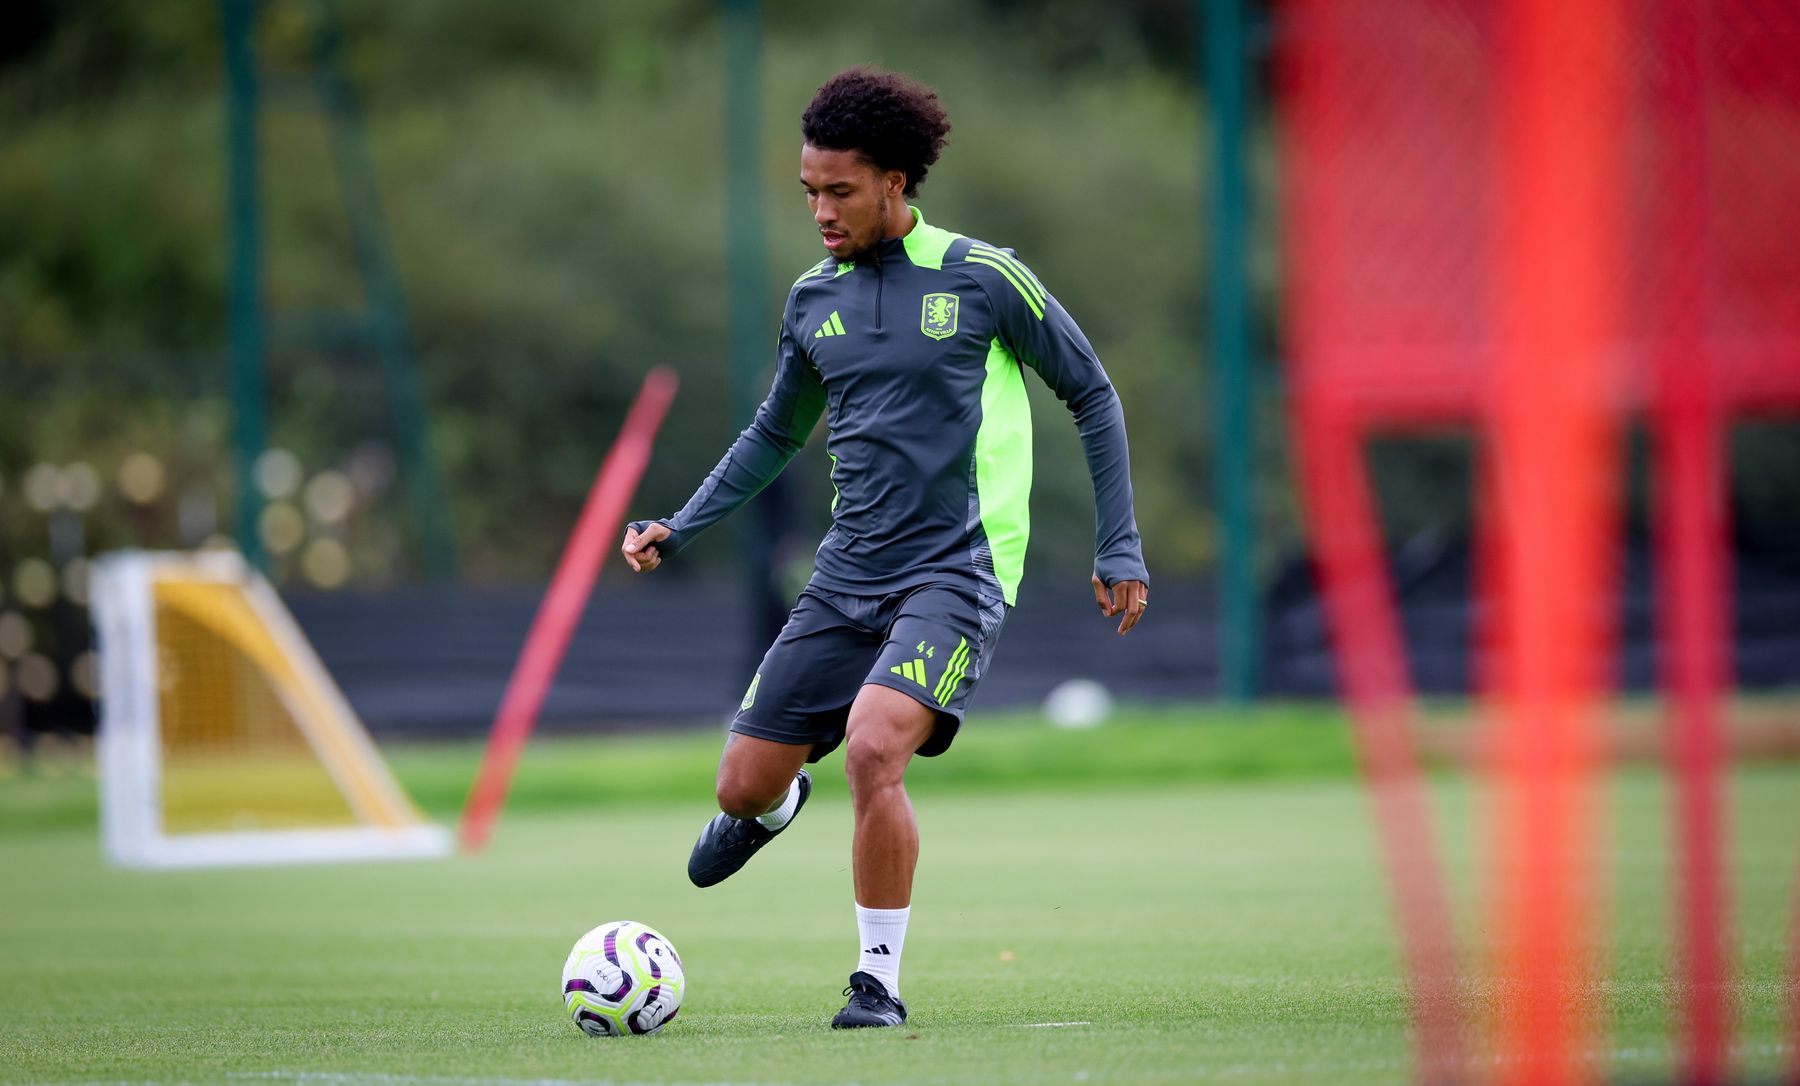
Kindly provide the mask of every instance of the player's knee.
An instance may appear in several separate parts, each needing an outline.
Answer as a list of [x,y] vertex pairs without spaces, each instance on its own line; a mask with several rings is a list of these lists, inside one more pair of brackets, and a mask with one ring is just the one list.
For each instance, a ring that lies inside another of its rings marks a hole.
[[845,746],[845,768],[848,781],[853,793],[864,792],[896,783],[901,779],[910,753],[903,750],[890,730],[872,727],[858,729],[847,738]]
[[785,782],[774,788],[762,782],[740,776],[721,773],[716,783],[716,796],[720,810],[733,817],[747,819],[765,814],[781,798],[786,786]]

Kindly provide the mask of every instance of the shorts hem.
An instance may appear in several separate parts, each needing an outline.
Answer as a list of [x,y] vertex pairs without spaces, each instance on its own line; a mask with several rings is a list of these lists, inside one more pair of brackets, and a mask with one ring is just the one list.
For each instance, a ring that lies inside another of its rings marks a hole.
[[943,754],[952,746],[964,721],[964,710],[940,705],[931,700],[927,691],[917,684],[896,676],[892,679],[879,675],[873,675],[865,679],[865,685],[874,685],[898,691],[935,712],[936,719],[933,731],[916,751],[919,756],[930,758]]
[[870,675],[864,681],[864,685],[876,685],[895,690],[909,696],[922,705],[941,715],[954,717],[960,725],[965,715],[962,709],[941,705],[931,698],[929,691],[916,683],[898,676],[890,678],[882,675]]
[[797,746],[813,746],[826,741],[830,737],[806,737],[796,738],[790,733],[781,733],[773,729],[744,723],[734,719],[728,729],[729,731],[768,741]]

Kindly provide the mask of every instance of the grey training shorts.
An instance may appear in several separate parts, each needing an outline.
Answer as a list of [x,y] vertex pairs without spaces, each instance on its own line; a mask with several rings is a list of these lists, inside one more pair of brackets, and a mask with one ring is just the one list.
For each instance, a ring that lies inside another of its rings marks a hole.
[[851,703],[864,684],[877,684],[901,691],[938,713],[937,727],[917,753],[933,757],[947,749],[955,737],[971,695],[991,661],[1008,608],[1006,604],[954,585],[929,584],[889,595],[869,597],[833,592],[810,585],[800,595],[783,630],[768,650],[748,688],[730,728],[733,732],[784,743],[813,745],[808,760],[817,762],[843,742]]

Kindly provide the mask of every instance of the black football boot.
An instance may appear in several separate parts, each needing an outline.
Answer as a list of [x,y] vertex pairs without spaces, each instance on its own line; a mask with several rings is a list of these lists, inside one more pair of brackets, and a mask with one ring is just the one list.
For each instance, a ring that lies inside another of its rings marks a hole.
[[905,1022],[907,1013],[904,1002],[890,996],[881,981],[867,972],[858,971],[850,974],[849,985],[843,993],[850,998],[847,1004],[833,1019],[831,1025],[835,1029],[895,1026]]
[[755,853],[792,823],[806,803],[811,791],[811,776],[804,768],[796,775],[800,786],[795,814],[781,830],[770,831],[754,819],[740,819],[724,813],[716,815],[702,831],[692,851],[688,864],[688,875],[697,887],[708,887],[724,880],[741,869]]

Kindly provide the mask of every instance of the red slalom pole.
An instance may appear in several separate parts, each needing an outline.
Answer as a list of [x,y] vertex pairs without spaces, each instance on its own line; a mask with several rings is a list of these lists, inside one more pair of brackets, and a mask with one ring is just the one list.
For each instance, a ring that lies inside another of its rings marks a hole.
[[1355,426],[1343,411],[1318,404],[1322,396],[1313,390],[1295,414],[1294,436],[1299,447],[1303,498],[1311,527],[1315,559],[1345,700],[1350,710],[1359,764],[1376,819],[1409,986],[1414,1022],[1415,1082],[1454,1083],[1464,1079],[1468,1052],[1466,1010],[1458,994],[1457,965],[1447,879],[1433,832],[1430,799],[1414,743],[1406,661],[1394,593],[1382,555],[1378,512]]
[[1675,780],[1679,915],[1685,1064],[1683,1081],[1691,1086],[1715,1086],[1725,1079],[1730,1026],[1727,999],[1730,982],[1724,847],[1726,820],[1722,781],[1726,755],[1719,701],[1726,669],[1726,616],[1721,434],[1704,392],[1693,388],[1694,378],[1664,378],[1687,386],[1691,397],[1682,402],[1676,389],[1664,393],[1658,438],[1662,493],[1660,578],[1670,614],[1662,632],[1669,661],[1664,683],[1671,700],[1670,762]]
[[1730,675],[1730,586],[1725,487],[1728,476],[1722,404],[1705,324],[1709,241],[1708,146],[1705,92],[1706,13],[1699,5],[1666,4],[1656,14],[1655,32],[1665,58],[1654,99],[1665,141],[1653,227],[1658,243],[1655,309],[1661,332],[1654,417],[1659,498],[1657,569],[1664,616],[1658,621],[1665,657],[1662,680],[1669,702],[1667,761],[1674,783],[1675,891],[1677,910],[1684,1085],[1716,1086],[1727,1078],[1731,1025],[1729,994],[1731,986],[1725,776],[1728,754],[1719,699]]
[[1601,1024],[1592,1009],[1595,986],[1590,949],[1596,928],[1595,817],[1599,706],[1610,639],[1607,540],[1615,527],[1612,483],[1616,477],[1613,349],[1617,330],[1621,245],[1614,213],[1622,183],[1625,15],[1622,0],[1596,0],[1577,6],[1553,0],[1522,0],[1507,7],[1502,26],[1501,201],[1498,223],[1502,341],[1494,428],[1500,520],[1501,666],[1494,695],[1502,719],[1496,749],[1493,945],[1498,993],[1495,1086],[1588,1086],[1601,1076],[1587,1055]]
[[620,531],[628,504],[649,461],[654,438],[679,386],[674,371],[659,366],[648,373],[616,439],[604,460],[527,637],[504,694],[484,757],[464,810],[459,839],[465,852],[477,852],[485,846],[506,798],[520,752],[530,734],[600,572],[607,550]]
[[1290,26],[1282,47],[1285,156],[1290,165],[1284,202],[1289,278],[1286,317],[1295,366],[1289,421],[1312,550],[1340,682],[1384,860],[1413,1019],[1414,1082],[1435,1084],[1464,1080],[1469,1050],[1468,1009],[1461,1000],[1448,883],[1433,828],[1430,798],[1412,735],[1411,685],[1393,585],[1385,564],[1378,506],[1361,445],[1367,419],[1358,416],[1358,402],[1374,399],[1341,357],[1360,319],[1347,286],[1362,270],[1361,255],[1346,244],[1343,218],[1355,214],[1344,150],[1351,142],[1346,91],[1361,70],[1348,45],[1357,5],[1331,0],[1293,0],[1284,10]]

